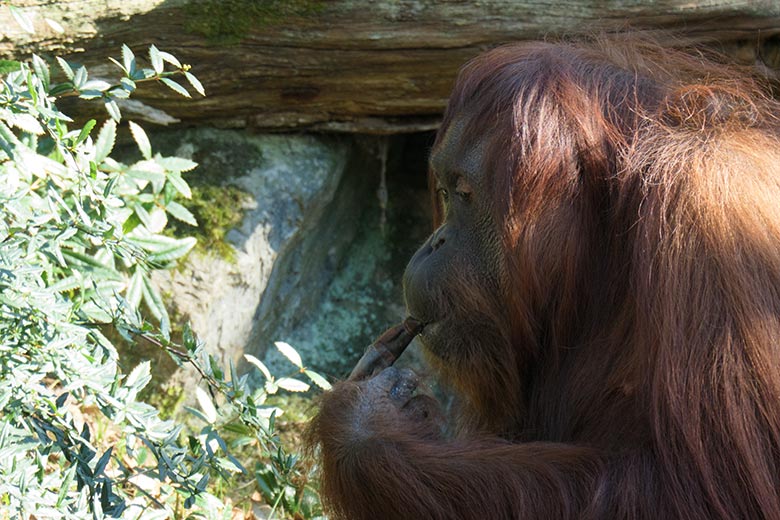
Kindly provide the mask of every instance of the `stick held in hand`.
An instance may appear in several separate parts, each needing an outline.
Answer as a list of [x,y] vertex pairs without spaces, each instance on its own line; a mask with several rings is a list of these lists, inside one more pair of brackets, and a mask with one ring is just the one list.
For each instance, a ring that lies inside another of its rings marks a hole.
[[350,374],[349,380],[360,380],[370,376],[377,371],[391,366],[403,352],[411,342],[413,338],[423,330],[425,324],[409,316],[401,323],[389,329],[369,346]]

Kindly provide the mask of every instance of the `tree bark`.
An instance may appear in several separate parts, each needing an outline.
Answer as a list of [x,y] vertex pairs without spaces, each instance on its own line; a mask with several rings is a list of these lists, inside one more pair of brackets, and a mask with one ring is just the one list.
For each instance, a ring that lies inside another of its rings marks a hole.
[[[679,31],[689,41],[711,43],[743,63],[762,63],[772,75],[780,69],[780,1],[722,0],[697,4],[688,0],[657,0],[649,3],[632,0],[499,0],[467,1],[400,0],[375,2],[351,0],[60,0],[42,4],[39,0],[12,0],[34,18],[36,32],[30,36],[14,22],[7,7],[0,7],[0,58],[26,58],[32,51],[49,58],[57,54],[87,65],[92,76],[118,77],[118,72],[105,58],[118,57],[122,42],[141,55],[151,43],[187,62],[206,88],[208,97],[187,101],[161,85],[144,86],[134,97],[139,102],[160,109],[182,123],[278,130],[306,129],[350,132],[391,133],[436,128],[458,67],[481,51],[504,42],[555,35],[618,29],[628,27]],[[60,23],[66,31],[60,34],[46,24],[45,17]]]

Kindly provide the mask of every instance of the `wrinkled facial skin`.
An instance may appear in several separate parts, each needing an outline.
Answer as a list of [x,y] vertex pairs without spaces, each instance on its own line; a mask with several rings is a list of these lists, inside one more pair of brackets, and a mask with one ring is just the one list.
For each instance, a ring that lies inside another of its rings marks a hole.
[[492,332],[483,330],[492,321],[484,318],[492,312],[495,317],[496,295],[500,294],[499,283],[501,241],[499,237],[488,173],[483,170],[481,145],[466,146],[463,139],[465,123],[461,117],[452,123],[431,156],[430,169],[436,183],[437,196],[442,208],[442,223],[415,254],[408,264],[404,276],[404,292],[408,314],[427,324],[420,339],[429,352],[443,359],[456,354],[453,349],[468,348],[470,336]]

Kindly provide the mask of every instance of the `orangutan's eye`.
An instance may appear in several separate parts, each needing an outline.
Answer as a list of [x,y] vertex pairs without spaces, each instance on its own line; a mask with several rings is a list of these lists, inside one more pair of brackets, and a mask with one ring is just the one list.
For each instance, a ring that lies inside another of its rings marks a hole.
[[449,201],[449,192],[446,188],[440,187],[436,190],[439,199],[443,205],[446,205]]
[[470,184],[465,177],[461,176],[457,180],[455,190],[460,199],[464,201],[470,201],[473,190]]

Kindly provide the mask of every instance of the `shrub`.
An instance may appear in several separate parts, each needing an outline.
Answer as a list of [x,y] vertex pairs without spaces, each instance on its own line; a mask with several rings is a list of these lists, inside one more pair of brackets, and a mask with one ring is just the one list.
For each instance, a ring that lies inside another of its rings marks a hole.
[[[113,60],[123,76],[116,82],[90,78],[87,70],[57,58],[63,80],[56,82],[48,63],[34,55],[30,63],[4,62],[0,81],[0,420],[0,517],[37,518],[166,518],[190,513],[208,517],[227,516],[208,481],[248,472],[230,452],[223,434],[228,431],[234,445],[255,444],[266,458],[256,471],[257,485],[274,507],[312,517],[319,511],[296,456],[286,452],[274,431],[278,409],[264,404],[266,397],[279,389],[306,390],[309,385],[294,377],[274,378],[256,358],[247,357],[267,378],[263,388],[251,388],[232,366],[223,371],[185,325],[182,346],[170,342],[170,321],[161,295],[150,282],[150,271],[171,267],[194,246],[194,238],[173,238],[162,233],[171,217],[192,225],[196,220],[179,200],[190,197],[190,189],[182,174],[196,167],[192,160],[155,154],[142,127],[128,123],[143,159],[127,165],[110,158],[121,114],[120,101],[130,96],[139,82],[157,81],[183,95],[191,95],[177,79],[185,79],[194,90],[203,94],[201,83],[173,55],[149,48],[150,69],[141,67],[132,51],[123,45],[121,60]],[[148,341],[167,351],[177,363],[195,366],[206,386],[196,391],[200,410],[189,409],[203,424],[198,431],[159,417],[157,410],[137,397],[150,378],[148,361],[126,370],[114,345],[101,331],[110,323],[129,341]],[[103,103],[110,117],[97,132],[95,119],[80,126],[57,108],[57,100],[66,95]],[[295,366],[291,369],[324,387],[328,384],[318,375],[307,370],[291,346],[278,345]]]

